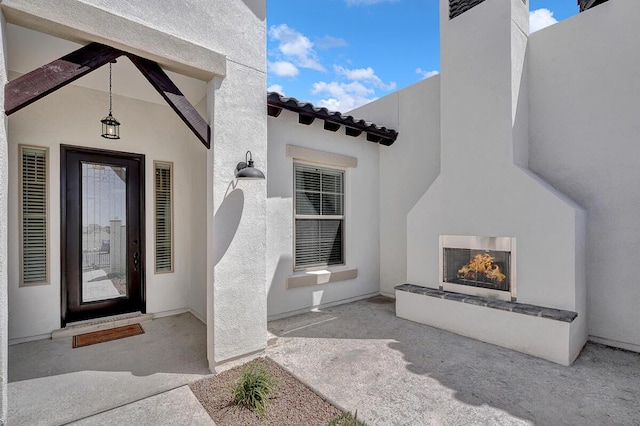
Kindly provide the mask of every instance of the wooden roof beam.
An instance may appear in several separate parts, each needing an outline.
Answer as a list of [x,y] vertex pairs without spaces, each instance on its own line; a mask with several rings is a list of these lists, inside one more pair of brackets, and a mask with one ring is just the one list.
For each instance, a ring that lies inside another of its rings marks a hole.
[[328,122],[330,121],[325,121],[324,124],[324,129],[330,131],[335,132],[340,129],[341,125],[336,123]]
[[123,51],[97,43],[90,43],[90,44],[19,77],[5,84],[5,114],[8,116],[44,97],[123,55]]
[[156,62],[131,54],[126,55],[141,72],[158,92],[205,146],[208,150],[210,147],[211,128],[207,123],[159,65]]
[[281,113],[282,112],[282,108],[275,107],[270,105],[268,105],[268,115],[274,117],[278,117]]
[[315,120],[316,117],[312,115],[308,115],[301,113],[299,113],[299,123],[301,124],[308,125],[312,124]]

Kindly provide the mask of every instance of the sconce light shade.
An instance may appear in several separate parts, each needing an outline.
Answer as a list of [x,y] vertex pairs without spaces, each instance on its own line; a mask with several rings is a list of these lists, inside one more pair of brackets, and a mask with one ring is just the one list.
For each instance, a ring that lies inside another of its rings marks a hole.
[[120,122],[114,117],[110,114],[101,120],[102,126],[102,132],[101,136],[108,139],[120,139],[119,130]]
[[252,153],[248,150],[245,156],[245,162],[239,162],[237,165],[235,175],[236,179],[249,180],[254,180],[265,179],[264,173],[258,169],[254,168],[254,163],[252,159]]

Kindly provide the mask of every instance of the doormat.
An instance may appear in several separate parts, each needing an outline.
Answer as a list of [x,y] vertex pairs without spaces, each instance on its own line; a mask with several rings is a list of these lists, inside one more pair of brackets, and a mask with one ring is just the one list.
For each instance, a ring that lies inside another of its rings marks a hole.
[[124,338],[140,334],[144,334],[144,330],[139,323],[129,325],[106,330],[104,330],[73,336],[72,343],[73,348],[77,348],[110,341]]

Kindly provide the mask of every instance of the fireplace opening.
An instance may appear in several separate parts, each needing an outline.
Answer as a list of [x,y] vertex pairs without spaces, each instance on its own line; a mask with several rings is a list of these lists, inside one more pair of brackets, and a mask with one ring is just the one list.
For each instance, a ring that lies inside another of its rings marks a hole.
[[511,262],[511,253],[507,251],[489,250],[483,250],[460,248],[444,248],[443,258],[443,282],[461,285],[508,292],[511,291],[511,284],[510,280],[511,274],[510,268]]
[[499,237],[452,235],[439,235],[439,288],[446,291],[510,301],[517,301],[516,244],[516,237]]

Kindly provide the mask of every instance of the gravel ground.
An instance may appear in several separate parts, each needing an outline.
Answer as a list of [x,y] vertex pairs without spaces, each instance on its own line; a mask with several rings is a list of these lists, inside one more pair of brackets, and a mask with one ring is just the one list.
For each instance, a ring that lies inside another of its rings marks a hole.
[[243,366],[234,368],[214,376],[203,379],[190,385],[192,391],[218,426],[245,426],[258,425],[262,426],[273,425],[283,426],[316,425],[326,425],[333,418],[342,412],[322,398],[269,358],[260,358],[245,365],[260,364],[271,373],[278,385],[272,395],[266,409],[266,416],[261,419],[252,410],[234,405],[232,401],[232,388],[240,376]]

